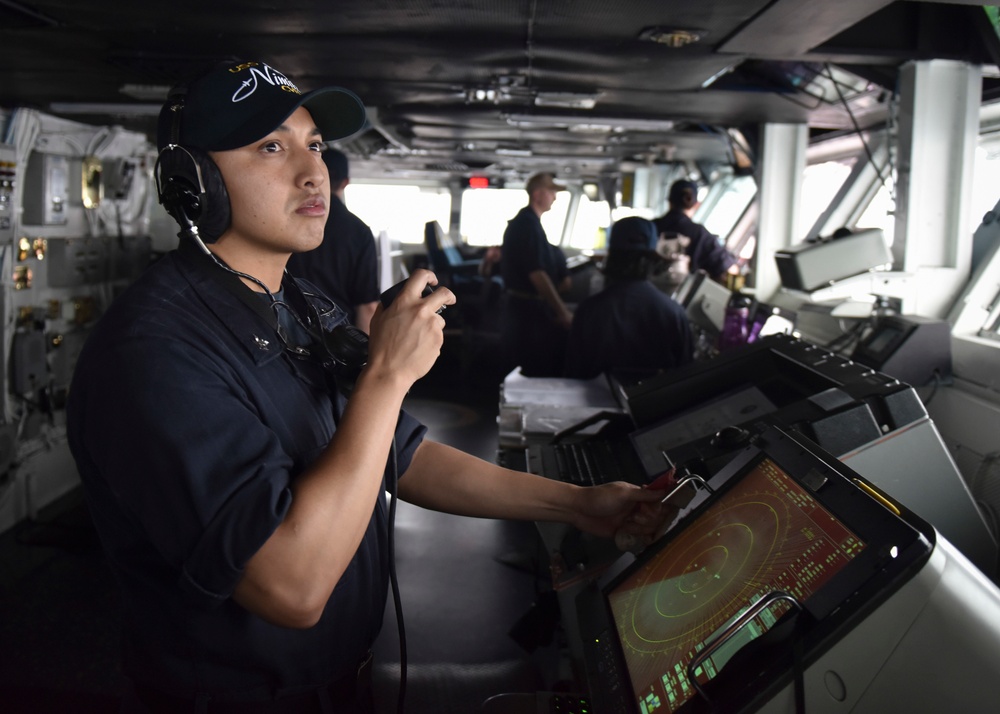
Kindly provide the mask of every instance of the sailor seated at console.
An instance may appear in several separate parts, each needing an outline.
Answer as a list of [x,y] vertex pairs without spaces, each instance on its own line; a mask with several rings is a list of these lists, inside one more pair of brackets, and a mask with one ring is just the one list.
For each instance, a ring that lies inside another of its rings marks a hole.
[[606,281],[604,290],[583,300],[577,308],[570,331],[565,374],[569,378],[590,379],[604,372],[613,372],[617,375],[640,377],[675,368],[693,360],[692,333],[685,310],[673,299],[655,287],[649,279],[653,273],[666,267],[665,259],[656,251],[658,237],[653,222],[639,217],[627,217],[617,222],[612,229],[607,258],[603,271]]

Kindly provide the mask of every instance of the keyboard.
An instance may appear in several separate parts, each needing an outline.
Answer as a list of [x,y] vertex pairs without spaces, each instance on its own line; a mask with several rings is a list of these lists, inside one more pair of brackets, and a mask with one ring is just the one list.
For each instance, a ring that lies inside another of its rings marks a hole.
[[611,441],[600,440],[582,442],[551,444],[540,448],[543,474],[551,478],[583,486],[593,486],[617,480],[634,481],[634,474],[628,474],[615,447],[622,445]]

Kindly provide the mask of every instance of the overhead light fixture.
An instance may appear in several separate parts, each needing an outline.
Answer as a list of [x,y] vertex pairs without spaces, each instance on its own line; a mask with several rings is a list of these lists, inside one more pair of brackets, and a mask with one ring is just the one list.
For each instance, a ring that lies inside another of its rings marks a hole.
[[588,109],[594,109],[600,94],[590,94],[570,92],[539,92],[535,95],[534,102],[535,106],[555,108]]
[[594,133],[601,131],[614,132],[635,131],[658,132],[668,132],[674,130],[675,122],[671,120],[641,119],[601,117],[587,117],[581,121],[568,116],[521,114],[511,114],[504,117],[510,126],[522,129],[564,129],[568,131],[578,131]]
[[603,123],[586,122],[588,123],[578,123],[569,124],[566,128],[570,133],[589,134],[605,134],[610,133],[616,129],[611,124]]
[[707,88],[713,84],[719,79],[725,75],[733,71],[737,64],[736,62],[732,64],[728,65],[712,75],[701,83],[701,88]]
[[533,152],[529,149],[517,148],[510,148],[500,147],[495,150],[495,154],[502,156],[517,157],[524,158],[533,156]]
[[471,88],[466,91],[466,99],[467,103],[496,103],[499,96],[496,89],[487,87],[481,87],[477,88]]
[[653,42],[666,45],[672,48],[680,48],[700,41],[708,33],[702,30],[658,27],[645,28],[639,35],[640,40]]

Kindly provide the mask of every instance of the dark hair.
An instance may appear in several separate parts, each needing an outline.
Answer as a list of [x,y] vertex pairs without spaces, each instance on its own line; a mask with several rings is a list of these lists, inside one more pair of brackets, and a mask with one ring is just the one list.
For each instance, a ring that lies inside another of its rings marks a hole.
[[675,194],[670,197],[670,203],[678,208],[682,208],[686,210],[698,203],[698,196],[695,192],[688,188],[683,188]]
[[676,205],[683,209],[688,209],[692,207],[696,204],[697,200],[695,193],[690,189],[684,189],[679,196],[676,196]]
[[668,202],[673,207],[680,208],[686,210],[691,208],[697,204],[698,196],[698,186],[696,182],[686,179],[679,179],[672,184],[668,193]]

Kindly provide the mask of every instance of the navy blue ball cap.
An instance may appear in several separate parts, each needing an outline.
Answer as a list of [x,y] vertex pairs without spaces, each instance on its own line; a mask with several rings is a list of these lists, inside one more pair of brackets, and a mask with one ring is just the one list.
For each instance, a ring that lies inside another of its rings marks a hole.
[[301,106],[308,109],[324,141],[333,141],[353,135],[366,125],[365,104],[353,93],[341,87],[328,87],[304,93],[284,74],[262,61],[230,61],[219,64],[191,83],[174,88],[160,113],[157,142],[161,151],[168,143],[210,151],[225,151],[245,146],[271,133]]
[[644,218],[636,216],[631,216],[620,219],[612,226],[609,244],[609,251],[643,251],[655,253],[658,241],[658,235],[655,225],[650,221]]

